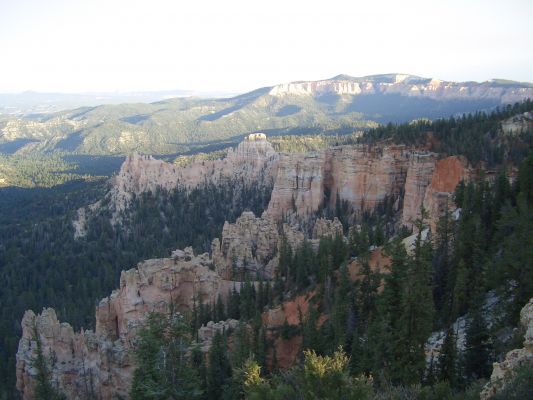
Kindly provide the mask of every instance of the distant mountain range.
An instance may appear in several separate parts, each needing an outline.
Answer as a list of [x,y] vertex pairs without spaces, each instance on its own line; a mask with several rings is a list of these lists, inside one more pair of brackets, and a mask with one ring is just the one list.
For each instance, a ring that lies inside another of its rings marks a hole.
[[487,110],[533,97],[533,84],[502,80],[493,80],[485,82],[450,82],[402,74],[385,74],[358,78],[342,75],[327,80],[295,82],[262,88],[230,98],[217,98],[179,97],[148,103],[141,102],[92,106],[44,114],[30,114],[22,116],[0,115],[0,152],[6,153],[62,150],[74,154],[104,154],[121,155],[136,151],[153,154],[169,154],[185,152],[199,146],[215,145],[225,141],[237,141],[247,133],[259,131],[270,133],[293,133],[327,131],[339,131],[346,132],[375,126],[379,123],[408,121],[420,118],[432,119],[481,110]]

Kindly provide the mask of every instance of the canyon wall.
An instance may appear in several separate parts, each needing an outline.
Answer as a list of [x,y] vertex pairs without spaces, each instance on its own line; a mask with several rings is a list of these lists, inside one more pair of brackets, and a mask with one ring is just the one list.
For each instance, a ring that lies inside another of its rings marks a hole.
[[[395,199],[395,210],[402,213],[401,223],[409,225],[417,218],[422,205],[429,210],[432,228],[443,212],[457,183],[470,174],[464,159],[457,157],[438,159],[436,154],[416,152],[403,146],[339,146],[322,151],[304,154],[277,154],[263,135],[251,135],[223,160],[208,160],[180,167],[145,156],[133,155],[124,162],[109,195],[117,211],[125,208],[132,197],[145,191],[158,189],[169,190],[178,186],[191,187],[207,182],[219,183],[225,181],[255,182],[267,179],[275,180],[268,209],[259,217],[246,211],[233,223],[226,222],[219,238],[212,242],[212,258],[208,254],[194,255],[190,248],[174,251],[171,258],[144,261],[135,268],[121,273],[120,288],[97,304],[95,331],[83,330],[76,334],[70,325],[59,322],[53,309],[45,309],[40,315],[27,311],[22,322],[23,333],[17,355],[17,386],[24,400],[32,399],[36,371],[32,363],[36,346],[34,326],[37,330],[45,354],[52,356],[51,379],[70,399],[85,398],[108,399],[119,397],[127,398],[135,365],[132,353],[137,332],[150,311],[168,312],[170,308],[183,313],[189,312],[195,302],[213,304],[219,296],[225,301],[230,290],[247,274],[271,279],[278,264],[278,252],[284,237],[294,250],[307,238],[316,249],[322,236],[333,237],[343,233],[343,227],[339,220],[316,219],[316,212],[325,207],[335,208],[338,203],[348,204],[355,212],[371,210],[386,198]],[[278,336],[285,319],[291,324],[297,324],[292,307],[307,309],[308,299],[303,298],[270,311],[263,316],[269,336],[274,342],[277,354],[268,354],[270,364],[276,356],[278,366],[291,366],[302,339],[296,336],[287,341]],[[200,336],[209,339],[215,331],[236,323],[230,321],[223,323],[217,322],[203,328]],[[384,270],[389,260],[376,250],[371,256],[371,268]],[[349,268],[352,279],[357,279],[360,266],[354,261]]]
[[[230,149],[224,159],[198,161],[182,167],[146,156],[135,154],[127,158],[112,183],[111,189],[107,195],[114,221],[118,219],[121,211],[125,210],[133,197],[142,193],[159,189],[170,190],[179,186],[187,188],[195,187],[207,182],[212,183],[230,182],[238,187],[246,183],[273,184],[272,194],[266,212],[275,222],[304,220],[324,208],[334,209],[337,204],[346,204],[356,213],[373,209],[387,197],[395,201],[395,211],[402,211],[401,223],[410,227],[420,215],[421,205],[428,210],[432,227],[445,208],[446,203],[451,204],[451,194],[460,180],[469,176],[469,171],[466,161],[460,157],[450,157],[440,160],[435,153],[422,152],[403,146],[373,146],[353,145],[339,146],[316,152],[302,153],[276,153],[264,134],[251,134],[234,149]],[[77,219],[74,223],[77,237],[83,236],[87,214],[99,208],[98,204],[79,210]],[[273,222],[264,220],[269,226]]]

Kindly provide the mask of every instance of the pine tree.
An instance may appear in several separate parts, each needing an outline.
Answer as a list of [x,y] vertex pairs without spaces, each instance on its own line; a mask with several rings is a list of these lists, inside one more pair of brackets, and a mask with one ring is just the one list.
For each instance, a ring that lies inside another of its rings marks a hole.
[[457,387],[459,375],[458,370],[458,365],[456,341],[456,336],[452,325],[449,325],[446,331],[446,335],[439,355],[437,368],[438,372],[437,375],[439,380],[448,382],[453,387]]
[[151,313],[148,317],[147,326],[139,332],[138,346],[135,352],[138,367],[134,372],[132,385],[130,393],[132,400],[163,399],[171,398],[176,400],[197,399],[202,395],[201,383],[196,369],[191,368],[192,363],[189,357],[189,347],[191,343],[188,327],[183,317],[178,314],[165,315],[158,313]]
[[[402,309],[399,321],[399,339],[396,345],[399,352],[399,359],[403,363],[403,367],[398,377],[401,382],[408,384],[420,382],[423,376],[425,365],[424,345],[431,332],[433,321],[433,298],[431,288],[431,245],[430,238],[423,239],[423,219],[416,222],[418,232],[415,242],[414,253],[409,262],[407,278],[407,283],[404,287],[403,294],[401,299]],[[422,218],[426,213],[422,210]]]
[[446,202],[445,209],[445,214],[439,220],[437,226],[435,243],[436,247],[433,257],[434,280],[433,289],[433,296],[436,310],[439,314],[444,309],[447,315],[450,314],[452,295],[448,290],[451,286],[450,281],[451,259],[453,251],[453,230],[451,217],[448,205]]
[[335,347],[346,345],[346,340],[348,317],[350,309],[351,291],[351,284],[346,265],[342,265],[339,270],[338,283],[335,295],[335,301],[331,316],[335,337]]
[[391,259],[391,263],[388,267],[389,273],[384,275],[384,289],[378,299],[376,317],[369,328],[372,339],[372,343],[367,346],[367,359],[371,356],[372,360],[367,361],[366,367],[381,372],[385,381],[398,377],[403,367],[402,362],[398,357],[398,349],[396,345],[399,341],[400,327],[400,317],[402,313],[402,299],[405,287],[411,283],[407,280],[408,256],[405,247],[400,238],[395,238],[386,248],[386,253]]
[[213,320],[217,322],[222,321],[227,319],[225,311],[224,303],[223,302],[220,294],[219,293],[214,309],[214,316]]
[[380,281],[380,274],[372,271],[368,261],[364,257],[363,259],[361,269],[359,273],[360,279],[357,292],[358,296],[358,304],[360,324],[362,328],[362,332],[366,332],[371,320],[375,313],[377,298],[377,292]]
[[223,334],[217,331],[214,336],[208,356],[208,364],[206,376],[207,386],[207,400],[218,400],[222,398],[224,387],[229,384],[232,376],[230,363],[229,363],[226,352],[226,342]]
[[234,283],[232,290],[230,291],[228,305],[228,311],[227,313],[229,318],[236,319],[240,319],[240,305],[241,301],[240,298],[240,294],[236,289],[235,285]]
[[466,346],[464,360],[464,365],[465,373],[468,379],[475,380],[482,378],[487,378],[490,374],[491,370],[489,360],[490,360],[491,348],[490,338],[485,320],[483,316],[482,306],[483,298],[479,292],[476,296],[476,300],[474,305],[471,309],[468,322],[466,334]]

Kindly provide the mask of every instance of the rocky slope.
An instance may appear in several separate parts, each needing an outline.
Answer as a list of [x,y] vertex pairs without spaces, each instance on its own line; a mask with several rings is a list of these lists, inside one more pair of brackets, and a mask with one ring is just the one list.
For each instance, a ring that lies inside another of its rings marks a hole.
[[[257,217],[251,212],[244,212],[233,224],[226,222],[223,228],[221,238],[214,239],[212,243],[213,262],[218,273],[226,279],[241,279],[247,274],[253,276],[260,276],[266,279],[272,279],[279,262],[279,250],[282,244],[284,238],[294,251],[305,240],[305,235],[299,227],[285,223],[277,223],[273,217],[265,211],[261,217]],[[343,235],[343,226],[337,218],[330,220],[320,218],[314,222],[312,234],[308,239],[313,248],[317,248],[321,237],[334,237],[338,235]]]
[[170,154],[197,149],[209,144],[219,144],[221,140],[235,141],[247,133],[265,130],[287,130],[304,127],[319,130],[344,127],[359,129],[390,121],[407,121],[419,118],[436,118],[491,108],[533,97],[533,86],[527,83],[494,81],[482,82],[450,82],[401,74],[391,74],[356,78],[342,75],[326,80],[288,83],[259,89],[236,97],[216,99],[178,98],[147,104],[128,104],[87,107],[50,114],[24,117],[10,117],[0,120],[0,145],[10,143],[10,152],[35,152],[58,150],[81,154],[129,154],[134,151],[152,154]]
[[[175,251],[172,258],[148,260],[139,264],[136,268],[121,273],[120,287],[108,297],[102,299],[96,308],[96,331],[82,330],[76,334],[69,324],[59,322],[54,309],[45,309],[39,315],[27,310],[22,321],[22,336],[17,354],[17,387],[24,400],[33,398],[34,381],[36,372],[32,362],[36,345],[34,334],[37,330],[45,357],[52,356],[54,361],[50,364],[52,382],[70,399],[92,398],[99,399],[128,398],[135,363],[132,352],[137,330],[142,325],[147,313],[153,311],[168,312],[170,307],[184,313],[191,310],[194,302],[213,303],[219,295],[224,299],[234,286],[233,282],[224,280],[210,268],[212,261],[207,254],[195,255],[188,249]],[[202,335],[209,336],[203,329]]]
[[533,297],[524,307],[521,311],[520,316],[520,321],[525,331],[523,348],[513,350],[507,353],[503,362],[493,364],[493,371],[489,383],[484,387],[480,397],[483,400],[489,399],[502,390],[506,386],[516,373],[519,368],[526,365],[533,366]]
[[[283,229],[292,232],[287,235],[294,247],[304,239],[303,233],[285,224],[280,231],[271,216],[265,215],[258,219],[251,213],[244,213],[235,224],[225,224],[221,239],[215,239],[212,259],[208,254],[194,255],[191,248],[173,251],[171,258],[142,261],[136,268],[121,272],[120,287],[100,301],[95,311],[96,323],[95,331],[85,330],[76,333],[69,324],[59,322],[54,309],[45,309],[37,315],[32,311],[27,311],[22,321],[22,333],[17,354],[17,387],[24,400],[33,399],[35,380],[37,372],[33,365],[37,343],[35,333],[39,335],[45,357],[51,356],[50,370],[52,383],[71,399],[93,398],[100,399],[128,398],[135,365],[133,353],[137,331],[143,324],[149,311],[167,312],[171,309],[187,315],[191,312],[194,304],[213,304],[220,298],[226,303],[231,289],[240,289],[240,284],[229,279],[242,279],[244,271],[272,270],[276,267],[278,247]],[[275,316],[279,311],[273,310],[265,313],[266,329],[278,348],[280,366],[290,367],[299,349],[298,337],[288,345],[276,335],[285,320]],[[212,321],[199,329],[198,335],[201,349],[208,351],[214,332],[236,327],[237,320]],[[338,220],[333,221],[319,220],[315,234],[317,244],[320,236],[337,234],[343,231]],[[306,305],[303,309],[304,315],[307,311]]]

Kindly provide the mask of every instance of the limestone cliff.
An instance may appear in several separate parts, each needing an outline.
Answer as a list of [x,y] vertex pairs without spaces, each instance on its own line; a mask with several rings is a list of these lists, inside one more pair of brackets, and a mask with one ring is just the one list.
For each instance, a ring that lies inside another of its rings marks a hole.
[[386,198],[399,199],[403,193],[402,224],[412,227],[414,221],[419,217],[422,205],[429,213],[429,222],[434,230],[437,219],[443,214],[447,203],[450,208],[454,204],[451,196],[460,180],[469,178],[470,171],[464,158],[455,156],[439,159],[437,154],[417,151],[400,146],[390,146],[370,148],[363,146],[339,146],[319,153],[297,154],[281,154],[271,198],[267,212],[277,220],[289,216],[307,217],[325,207],[335,207],[337,201],[346,203],[356,212],[371,210]]
[[39,335],[45,356],[50,356],[51,381],[70,399],[94,398],[99,399],[129,398],[128,394],[135,365],[132,352],[138,328],[142,325],[147,313],[153,311],[168,312],[171,305],[178,311],[185,312],[191,309],[193,301],[213,303],[219,294],[224,298],[233,286],[233,282],[223,280],[211,267],[211,260],[207,254],[195,256],[190,248],[175,252],[172,258],[148,260],[141,263],[135,268],[121,273],[120,287],[96,306],[96,331],[82,330],[76,334],[69,324],[59,322],[54,309],[45,309],[38,315],[31,311],[26,312],[22,321],[22,335],[17,354],[17,387],[24,400],[32,399],[36,371],[32,364],[36,343],[34,339],[34,325]]
[[269,95],[277,97],[290,96],[320,96],[326,94],[361,96],[368,95],[393,94],[411,97],[420,97],[435,100],[470,100],[474,99],[493,100],[501,104],[513,103],[533,95],[533,88],[527,87],[496,85],[489,81],[481,83],[471,82],[449,82],[436,79],[430,79],[404,74],[389,74],[355,78],[344,75],[337,76],[331,79],[315,81],[294,82],[277,85],[270,89]]
[[403,187],[409,159],[409,151],[401,146],[369,149],[365,146],[339,146],[319,153],[297,154],[281,154],[270,203],[267,212],[278,219],[285,215],[294,214],[301,216],[311,215],[322,207],[335,205],[338,195],[340,201],[346,201],[355,211],[371,209],[386,197],[399,195]]
[[[208,182],[214,183],[229,182],[238,187],[247,183],[273,184],[272,194],[266,213],[277,223],[285,219],[293,222],[307,218],[324,208],[332,208],[341,203],[346,204],[356,213],[372,209],[387,198],[396,200],[396,211],[402,211],[401,223],[410,226],[418,216],[422,205],[429,210],[433,228],[444,208],[458,182],[470,174],[465,160],[459,157],[450,157],[440,161],[436,154],[418,151],[402,146],[378,146],[346,145],[310,153],[276,153],[264,134],[251,134],[235,150],[230,149],[224,159],[198,161],[182,167],[149,157],[135,154],[127,158],[113,182],[108,198],[114,221],[119,218],[121,211],[125,210],[133,197],[142,193],[159,189],[170,190],[179,186],[189,188]],[[74,222],[77,237],[83,235],[86,215],[98,208],[98,204],[78,211],[78,219]],[[403,195],[403,209],[399,210],[400,200]]]
[[482,400],[489,399],[502,390],[506,386],[516,373],[518,368],[527,365],[533,366],[533,297],[525,307],[521,310],[520,317],[521,323],[525,330],[524,341],[524,347],[519,349],[515,349],[507,353],[505,360],[500,363],[493,363],[493,371],[490,380],[483,389],[480,396]]

